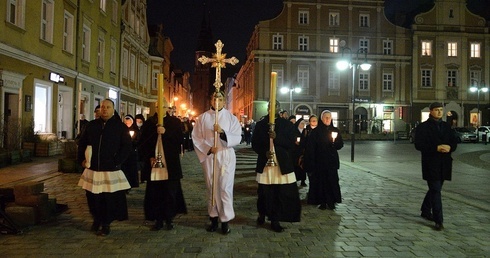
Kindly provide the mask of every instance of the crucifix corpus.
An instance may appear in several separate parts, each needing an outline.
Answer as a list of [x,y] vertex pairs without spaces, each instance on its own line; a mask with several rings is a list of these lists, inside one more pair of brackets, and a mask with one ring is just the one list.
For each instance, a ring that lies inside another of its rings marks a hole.
[[[205,56],[201,56],[198,60],[200,62],[204,65],[204,64],[211,63],[211,67],[216,68],[216,76],[214,84],[215,90],[214,97],[215,95],[215,115],[214,138],[214,148],[217,149],[218,139],[218,104],[218,97],[217,95],[220,91],[220,87],[223,85],[221,81],[221,69],[226,67],[226,63],[233,65],[237,64],[239,61],[236,57],[226,58],[226,55],[221,52],[224,45],[219,39],[215,44],[217,52],[210,58]],[[213,154],[213,172],[212,181],[213,179],[212,188],[212,205],[215,206],[215,194],[217,167],[217,155]]]

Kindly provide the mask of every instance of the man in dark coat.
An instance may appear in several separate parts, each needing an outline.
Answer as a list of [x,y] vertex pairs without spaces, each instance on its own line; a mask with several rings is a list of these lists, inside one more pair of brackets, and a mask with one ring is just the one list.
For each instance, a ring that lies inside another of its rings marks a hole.
[[435,221],[435,230],[443,230],[443,215],[441,193],[442,187],[444,180],[451,180],[452,168],[452,160],[451,153],[455,151],[457,147],[457,139],[450,125],[442,120],[443,112],[443,103],[435,102],[430,105],[430,115],[428,119],[417,127],[415,141],[415,148],[421,152],[423,179],[427,181],[429,190],[426,194],[421,207],[421,216],[426,219]]
[[128,128],[121,120],[114,109],[114,102],[109,99],[104,99],[101,104],[101,114],[99,118],[89,122],[83,131],[78,143],[78,151],[77,160],[85,169],[79,181],[78,185],[85,189],[89,208],[94,220],[91,229],[99,235],[104,236],[110,234],[110,225],[113,220],[126,220],[128,216],[126,197],[126,191],[130,186],[121,168],[122,164],[127,158],[131,150],[132,143]]
[[164,129],[162,136],[163,149],[168,175],[168,180],[152,181],[148,177],[144,201],[145,220],[155,221],[155,225],[150,229],[154,231],[162,229],[164,220],[165,222],[167,231],[173,229],[173,219],[178,214],[187,213],[186,205],[184,199],[180,180],[183,176],[180,160],[181,146],[183,142],[183,137],[180,118],[167,114],[164,119],[164,127],[157,127],[157,114],[152,118],[145,121],[142,137],[145,142],[141,149],[146,167],[150,167],[150,171],[155,159],[155,149],[157,142],[158,130]]
[[319,209],[325,210],[326,209],[335,210],[335,203],[341,203],[341,194],[339,182],[338,170],[340,166],[338,151],[343,147],[344,143],[338,128],[334,127],[330,110],[324,110],[320,116],[321,120],[315,130],[312,130],[305,150],[304,161],[305,170],[311,172],[310,181],[310,192],[316,197],[319,204]]
[[[266,116],[256,124],[252,141],[252,148],[258,155],[256,168],[258,185],[258,192],[257,207],[259,215],[257,219],[257,224],[262,225],[265,221],[265,216],[267,216],[271,222],[271,229],[276,232],[281,232],[285,229],[280,225],[279,221],[290,222],[300,222],[301,207],[292,158],[291,156],[296,139],[294,131],[294,125],[287,120],[280,117],[276,114],[274,131],[269,131],[269,115]],[[280,173],[272,173],[266,169],[266,164],[268,160],[268,153],[270,149],[270,138],[273,139],[275,154],[277,161],[277,167],[280,168]],[[279,102],[276,102],[276,110],[279,110]]]

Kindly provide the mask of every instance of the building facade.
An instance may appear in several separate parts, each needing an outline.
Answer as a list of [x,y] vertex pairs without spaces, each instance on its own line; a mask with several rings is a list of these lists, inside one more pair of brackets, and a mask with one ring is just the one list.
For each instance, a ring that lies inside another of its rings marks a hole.
[[[431,58],[420,56],[421,41],[428,41],[440,48],[443,42],[465,42],[461,48],[466,56],[470,55],[471,42],[481,42],[480,49],[485,48],[485,40],[488,36],[483,18],[474,15],[467,11],[464,1],[436,1],[433,9],[416,17],[413,28],[409,29],[395,25],[386,18],[384,11],[384,1],[321,0],[317,1],[284,1],[283,11],[273,19],[261,22],[257,25],[247,48],[247,59],[237,77],[238,88],[236,93],[243,101],[234,104],[235,112],[242,111],[255,120],[266,114],[271,72],[278,72],[278,88],[285,87],[289,94],[281,94],[279,88],[277,98],[281,103],[281,107],[297,116],[307,118],[313,114],[319,115],[323,110],[328,109],[333,112],[334,122],[343,132],[369,133],[406,131],[409,126],[425,117],[429,104],[434,101],[444,102],[450,110],[455,110],[457,114],[467,116],[460,106],[462,102],[473,104],[477,97],[467,95],[466,89],[460,89],[456,95],[445,88],[448,76],[454,74],[454,69],[458,69],[455,82],[470,82],[470,73],[477,82],[478,70],[484,71],[488,59],[481,50],[481,58],[468,63],[469,57],[443,58],[447,50],[433,51]],[[344,71],[337,69],[337,62],[347,57],[351,65]],[[426,80],[427,70],[431,70],[431,82],[440,84],[421,87],[421,81]],[[365,62],[371,64],[371,68],[364,72],[359,65]],[[452,16],[459,15],[452,22],[446,21],[451,9]],[[300,93],[287,90],[298,87],[302,89]],[[468,125],[462,120],[460,125]]]
[[2,22],[0,26],[0,59],[1,113],[5,115],[3,128],[8,128],[14,123],[18,123],[17,128],[28,128],[32,122],[35,132],[43,134],[52,134],[64,138],[72,138],[76,135],[75,123],[78,119],[78,114],[85,114],[88,120],[93,117],[92,113],[94,105],[107,96],[110,90],[118,92],[119,66],[117,60],[120,42],[120,0],[104,1],[76,0],[57,1],[47,0],[36,1],[16,0],[8,0],[2,3],[0,15]]

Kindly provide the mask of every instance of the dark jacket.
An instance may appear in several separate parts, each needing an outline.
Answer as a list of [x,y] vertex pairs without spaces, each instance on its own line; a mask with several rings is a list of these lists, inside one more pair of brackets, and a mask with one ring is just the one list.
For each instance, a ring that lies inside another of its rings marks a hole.
[[[276,137],[274,140],[274,145],[276,157],[280,167],[282,174],[287,174],[294,171],[293,160],[291,157],[295,141],[294,125],[288,120],[281,118],[275,118],[275,127]],[[270,140],[268,132],[269,130],[269,116],[267,115],[257,123],[254,130],[254,134],[252,138],[252,148],[258,155],[256,170],[257,173],[262,173],[267,161],[266,153],[270,150],[269,145]]]
[[[169,179],[172,180],[177,179],[181,179],[183,176],[180,160],[181,147],[183,143],[183,134],[180,119],[174,116],[170,116],[167,112],[167,116],[164,117],[164,122],[165,132],[162,137],[162,141]],[[142,133],[140,149],[141,155],[146,163],[151,158],[155,158],[155,149],[158,135],[157,132],[157,113],[153,117],[145,121],[142,129]]]
[[[452,160],[451,153],[455,151],[457,147],[457,139],[451,127],[448,123],[441,121],[437,121],[431,117],[426,121],[422,123],[417,127],[415,141],[415,148],[421,152],[423,180],[451,180],[452,172]],[[437,152],[437,145],[446,144],[451,146],[451,152],[448,153],[443,153]],[[441,129],[438,128],[440,124]]]
[[[305,171],[309,173],[320,173],[323,171],[327,171],[338,170],[340,166],[338,151],[343,147],[344,143],[341,135],[338,129],[332,125],[328,126],[320,121],[315,129],[311,131],[310,135],[308,137],[308,142],[305,149],[304,164]],[[338,133],[334,143],[331,135],[333,131]]]
[[80,164],[85,160],[85,152],[87,145],[91,145],[92,147],[91,169],[95,171],[115,171],[121,169],[121,165],[127,158],[132,148],[132,143],[128,128],[116,115],[105,122],[100,118],[89,122],[82,133],[82,134],[78,143],[78,152],[77,159]]

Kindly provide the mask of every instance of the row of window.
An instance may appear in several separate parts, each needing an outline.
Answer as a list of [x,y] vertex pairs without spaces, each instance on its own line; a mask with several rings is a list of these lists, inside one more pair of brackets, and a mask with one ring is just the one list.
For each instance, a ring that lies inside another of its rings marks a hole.
[[[42,0],[41,5],[40,35],[40,39],[51,44],[53,44],[55,15],[54,0]],[[25,29],[25,20],[26,0],[7,0],[7,21],[12,24],[20,28]],[[64,10],[62,35],[62,49],[67,52],[73,54],[74,48],[74,32],[75,30],[74,15],[68,11]],[[90,22],[86,22],[83,26],[82,39],[82,59],[86,62],[90,62],[90,47],[92,34]],[[104,60],[105,54],[105,33],[100,30],[98,35],[97,58],[97,67],[102,70],[105,64]],[[110,52],[110,72],[116,73],[116,39],[111,39]],[[118,24],[118,4],[117,0],[112,0],[112,20],[114,24]],[[105,13],[107,6],[107,0],[100,0],[100,11]]]
[[[284,36],[278,33],[272,36],[272,50],[284,50]],[[470,58],[481,58],[481,43],[477,42],[471,42],[470,45]],[[423,40],[421,43],[421,56],[432,56],[432,41]],[[309,37],[302,35],[298,37],[298,51],[309,51]],[[458,57],[458,42],[447,42],[447,57]],[[339,53],[340,49],[339,45],[340,41],[340,38],[331,37],[329,40],[329,53]],[[383,47],[383,55],[393,55],[393,40],[386,39],[382,41]],[[359,52],[365,53],[369,53],[369,39],[359,39]]]
[[[421,68],[421,88],[433,88],[433,70],[430,68]],[[458,69],[448,69],[446,72],[446,87],[458,87]],[[469,70],[469,85],[473,86],[477,86],[481,81],[481,70]]]
[[[308,10],[299,10],[298,13],[298,24],[301,25],[309,25],[310,21],[310,15]],[[340,12],[338,11],[333,11],[329,12],[329,26],[332,27],[336,27],[340,26]],[[360,13],[359,16],[359,27],[365,28],[370,27],[370,14],[368,13]]]
[[[272,35],[272,50],[284,50],[283,42],[284,36],[279,34]],[[309,37],[303,35],[298,37],[298,51],[309,51]],[[340,49],[339,42],[340,44],[340,38],[329,38],[329,53],[339,53]],[[393,41],[389,39],[385,39],[387,40],[383,40],[383,55],[391,55],[393,52]],[[368,53],[369,47],[369,39],[359,39],[359,53]]]
[[[309,94],[309,79],[310,75],[309,66],[305,65],[298,65],[297,70],[297,79],[294,86],[302,87],[301,94]],[[359,91],[370,91],[370,85],[369,72],[360,71],[358,75],[358,81],[357,83]],[[328,89],[339,92],[340,88],[340,71],[333,71],[329,71]],[[393,72],[384,72],[383,75],[383,91],[389,92],[393,92]],[[277,83],[281,88],[284,84],[284,69],[282,65],[272,65],[272,71],[277,73]]]
[[[433,45],[432,41],[428,40],[422,40],[421,43],[421,55],[424,56],[432,56],[433,54]],[[471,42],[470,45],[470,57],[473,58],[480,58],[481,56],[481,43],[477,42]],[[456,42],[448,42],[447,45],[447,56],[450,57],[457,57],[458,55],[458,43]]]
[[[309,94],[309,79],[310,73],[308,65],[298,65],[297,70],[297,77],[296,85],[302,88],[301,94]],[[382,92],[394,92],[394,75],[392,71],[387,71],[382,73]],[[357,84],[359,91],[370,91],[370,81],[369,77],[370,75],[368,71],[359,71]],[[433,88],[433,73],[432,69],[421,68],[421,88]],[[328,90],[340,90],[340,79],[339,81],[340,71],[329,71]],[[448,69],[446,78],[447,80],[447,87],[458,87],[457,83],[458,79],[458,69]],[[481,82],[481,70],[471,70],[469,73],[469,85],[476,86]],[[284,70],[282,65],[272,65],[272,71],[277,73],[277,81],[278,85],[284,85]]]

